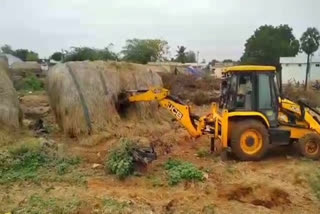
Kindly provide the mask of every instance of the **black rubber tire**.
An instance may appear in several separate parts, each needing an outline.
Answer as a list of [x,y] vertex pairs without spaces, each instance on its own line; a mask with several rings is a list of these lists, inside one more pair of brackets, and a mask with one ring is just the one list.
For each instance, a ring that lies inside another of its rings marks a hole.
[[[314,160],[319,160],[320,158],[320,137],[318,134],[314,133],[310,133],[299,139],[298,143],[298,147],[300,154],[307,158]],[[317,152],[311,154],[306,151],[307,150],[306,147],[308,142],[311,142],[309,141],[316,143],[318,147]]]
[[[232,130],[231,137],[230,145],[232,149],[232,151],[235,155],[238,158],[243,161],[255,161],[260,160],[264,157],[267,152],[269,148],[269,136],[268,131],[264,124],[261,122],[257,120],[252,119],[249,119],[245,120],[234,122]],[[240,145],[240,139],[242,134],[249,129],[253,129],[261,134],[262,140],[262,147],[256,153],[252,154],[248,154],[242,150],[241,146]]]

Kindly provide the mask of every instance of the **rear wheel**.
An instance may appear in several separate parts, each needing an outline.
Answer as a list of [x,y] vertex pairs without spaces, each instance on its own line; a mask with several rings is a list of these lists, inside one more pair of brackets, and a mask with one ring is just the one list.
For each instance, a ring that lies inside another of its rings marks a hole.
[[311,159],[316,160],[320,159],[320,137],[318,134],[314,133],[310,133],[299,139],[298,144],[299,149],[301,154],[306,157]]
[[266,153],[268,149],[269,145],[269,138],[268,131],[264,125],[264,124],[259,121],[255,120],[245,120],[243,121],[235,122],[233,126],[231,137],[231,147],[234,154],[241,160],[245,160],[249,161],[260,160]]

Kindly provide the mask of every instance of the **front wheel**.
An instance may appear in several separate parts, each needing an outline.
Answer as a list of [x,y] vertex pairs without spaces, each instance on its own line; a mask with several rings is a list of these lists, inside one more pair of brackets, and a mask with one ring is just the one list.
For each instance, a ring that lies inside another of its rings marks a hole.
[[318,134],[314,133],[310,133],[299,139],[298,143],[298,147],[302,155],[310,159],[316,160],[320,159],[320,137]]
[[240,160],[247,161],[254,161],[259,160],[265,155],[268,150],[269,144],[269,138],[268,131],[263,123],[259,121],[255,120],[242,120],[244,121],[235,122],[232,127],[231,140],[231,145],[232,151]]

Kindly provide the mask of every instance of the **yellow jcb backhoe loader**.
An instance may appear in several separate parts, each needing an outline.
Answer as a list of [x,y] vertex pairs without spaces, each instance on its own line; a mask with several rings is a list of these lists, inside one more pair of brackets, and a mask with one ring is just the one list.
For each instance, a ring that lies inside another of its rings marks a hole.
[[234,66],[227,68],[224,72],[224,78],[221,84],[221,94],[219,103],[213,103],[211,113],[207,115],[199,117],[191,113],[189,106],[184,104],[178,99],[170,95],[169,90],[162,88],[151,88],[147,90],[136,90],[126,91],[129,95],[127,101],[131,102],[158,101],[160,105],[170,111],[175,118],[184,126],[192,137],[196,138],[202,135],[209,135],[211,138],[211,150],[219,153],[229,148],[241,160],[259,160],[265,155],[271,145],[288,145],[294,143],[298,143],[301,154],[308,158],[315,159],[320,159],[320,153],[320,113],[302,101],[295,103],[282,97],[279,92],[276,77],[276,69],[272,66]]

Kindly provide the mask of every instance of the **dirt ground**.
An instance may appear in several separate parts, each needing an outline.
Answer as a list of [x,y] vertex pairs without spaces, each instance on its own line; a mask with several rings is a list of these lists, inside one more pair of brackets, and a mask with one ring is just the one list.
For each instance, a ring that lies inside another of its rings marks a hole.
[[[53,175],[51,169],[44,174],[39,175],[39,180],[23,180],[7,183],[0,183],[0,214],[12,211],[16,213],[161,213],[213,213],[218,214],[241,213],[253,214],[282,213],[312,214],[320,213],[320,205],[310,181],[310,176],[320,170],[318,162],[306,160],[296,155],[293,148],[275,148],[263,161],[255,162],[240,162],[232,159],[225,161],[208,153],[209,149],[209,138],[204,136],[194,141],[188,137],[188,133],[175,122],[164,112],[164,119],[151,124],[147,121],[135,122],[127,122],[118,135],[110,136],[100,139],[95,146],[88,147],[84,144],[79,144],[79,139],[71,139],[61,135],[58,128],[54,123],[54,118],[48,106],[48,100],[44,92],[36,95],[25,95],[20,99],[29,127],[35,119],[42,118],[49,129],[49,134],[39,136],[31,128],[20,133],[14,133],[17,140],[21,134],[30,138],[44,139],[58,145],[59,154],[66,157],[77,156],[81,158],[83,162],[68,174],[64,176]],[[118,141],[121,136],[128,136],[143,143],[153,143],[159,158],[146,167],[142,167],[135,175],[122,181],[111,175],[105,173],[102,165],[107,153]],[[170,158],[178,159],[191,162],[204,172],[206,179],[202,182],[183,182],[176,186],[168,185],[163,164]],[[193,110],[197,113],[204,114],[209,110],[210,106],[195,106]],[[0,147],[0,151],[6,149],[7,145]]]

